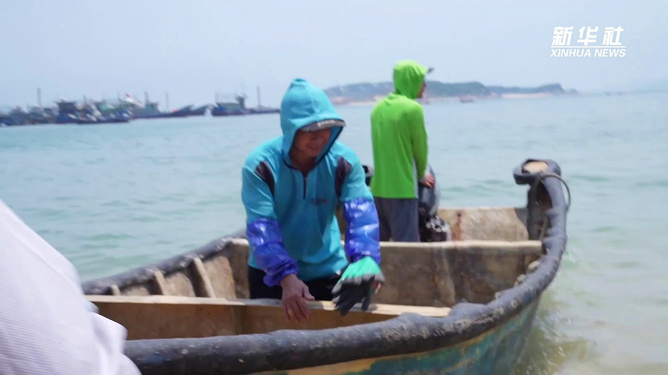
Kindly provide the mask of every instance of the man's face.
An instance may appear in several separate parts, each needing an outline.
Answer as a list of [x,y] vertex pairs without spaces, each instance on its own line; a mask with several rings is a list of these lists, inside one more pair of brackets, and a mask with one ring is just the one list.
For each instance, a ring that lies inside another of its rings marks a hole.
[[425,90],[426,88],[426,82],[423,82],[422,87],[419,92],[417,97],[420,98],[422,98]]
[[324,129],[312,132],[308,132],[301,130],[298,131],[293,142],[293,148],[304,155],[311,157],[317,157],[323,150],[330,138],[331,134],[331,128]]

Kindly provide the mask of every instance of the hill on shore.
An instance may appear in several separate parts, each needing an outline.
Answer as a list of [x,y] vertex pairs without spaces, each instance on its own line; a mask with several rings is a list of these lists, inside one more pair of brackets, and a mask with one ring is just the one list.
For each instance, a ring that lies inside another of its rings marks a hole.
[[[535,96],[557,95],[577,92],[574,90],[565,91],[561,84],[555,83],[543,85],[535,87],[521,87],[487,86],[479,82],[450,83],[446,83],[438,81],[427,81],[426,97],[431,98],[476,97],[499,97],[516,95]],[[393,82],[389,82],[370,83],[366,82],[335,86],[325,89],[326,93],[333,102],[337,104],[374,101],[380,99],[394,90]]]

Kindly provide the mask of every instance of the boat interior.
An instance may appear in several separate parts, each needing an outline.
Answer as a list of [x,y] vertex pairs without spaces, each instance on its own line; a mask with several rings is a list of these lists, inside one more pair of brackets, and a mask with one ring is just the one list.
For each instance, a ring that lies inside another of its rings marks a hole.
[[[253,300],[248,298],[247,281],[247,261],[249,246],[246,239],[222,240],[218,249],[205,255],[194,255],[171,269],[148,268],[153,277],[110,287],[106,295],[87,295],[88,300],[97,305],[100,314],[121,324],[128,329],[128,339],[186,338],[263,333],[286,329],[326,329],[381,321],[393,318],[405,313],[413,313],[436,317],[446,317],[450,312],[450,308],[459,302],[486,303],[494,299],[496,293],[512,287],[543,254],[540,238],[530,239],[527,222],[528,212],[527,208],[499,207],[478,207],[474,208],[441,208],[437,214],[449,224],[452,232],[452,241],[415,243],[381,242],[382,268],[386,281],[379,293],[374,296],[368,311],[361,311],[358,304],[346,316],[341,316],[330,301],[309,302],[311,317],[303,322],[287,322],[280,300]],[[341,228],[345,230],[345,224],[340,222]]]

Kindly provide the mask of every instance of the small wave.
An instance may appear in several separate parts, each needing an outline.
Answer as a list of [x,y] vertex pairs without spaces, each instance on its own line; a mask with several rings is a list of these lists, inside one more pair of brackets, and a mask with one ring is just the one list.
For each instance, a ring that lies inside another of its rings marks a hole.
[[592,230],[593,233],[613,233],[619,231],[619,228],[618,228],[614,226],[604,226],[602,227],[598,227]]
[[140,205],[155,205],[157,202],[154,200],[136,199],[132,201],[133,202]]
[[[218,205],[229,202],[229,200],[221,199],[209,199],[207,200],[203,200],[193,203],[196,205],[194,206],[199,206],[208,207]],[[234,201],[236,202],[238,199],[235,198]]]
[[467,191],[468,189],[465,187],[457,186],[453,186],[448,188],[449,193],[462,193]]
[[620,262],[617,262],[612,264],[615,268],[622,269],[638,268],[641,264],[637,261],[624,261]]
[[85,243],[85,253],[89,255],[85,256],[79,256],[80,258],[85,259],[99,260],[100,256],[100,252],[90,250],[100,250],[105,251],[113,249],[118,249],[122,247],[119,243],[101,242],[96,241],[96,242]]
[[579,181],[594,182],[610,182],[611,180],[612,179],[605,177],[601,176],[589,175],[575,174],[570,177],[573,180]]
[[484,179],[483,184],[488,185],[486,184],[495,185],[507,185],[508,183],[508,181],[495,179],[491,179],[489,180],[485,180]]
[[653,303],[660,306],[668,306],[668,298],[662,297],[660,297],[653,300]]
[[177,202],[181,202],[185,199],[189,198],[191,196],[188,194],[177,193],[175,194],[166,196],[160,200],[163,200],[161,201]]
[[645,181],[637,182],[634,187],[644,187],[642,188],[649,187],[668,187],[668,180],[656,180],[652,181]]
[[90,236],[84,238],[84,240],[93,241],[102,241],[117,240],[132,239],[136,237],[127,234],[107,233],[101,233],[103,234],[99,234]]
[[107,160],[107,159],[103,157],[99,157],[95,159],[91,159],[84,161],[84,164],[91,165],[104,164]]
[[160,217],[152,216],[138,216],[140,217],[135,217],[130,220],[133,222],[147,223],[154,222],[158,222],[162,220]]
[[105,207],[122,207],[127,205],[127,203],[123,201],[118,200],[114,200],[112,201],[104,202],[100,204],[100,206]]
[[43,219],[61,219],[65,218],[67,214],[66,211],[62,210],[48,209],[44,209],[40,210],[37,210],[37,214]]
[[569,329],[573,324],[572,317],[563,313],[563,301],[556,301],[554,292],[549,291],[544,294],[533,325],[526,338],[526,348],[522,354],[512,374],[517,375],[545,375],[558,373],[560,368],[570,361],[588,359],[596,356],[592,351],[593,344],[591,340],[574,334]]

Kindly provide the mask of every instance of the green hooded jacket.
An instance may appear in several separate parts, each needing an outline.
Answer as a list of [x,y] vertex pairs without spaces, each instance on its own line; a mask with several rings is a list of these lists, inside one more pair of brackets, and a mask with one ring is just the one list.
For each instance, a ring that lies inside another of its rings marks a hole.
[[375,197],[390,198],[417,198],[415,173],[418,181],[424,176],[427,165],[428,146],[422,106],[416,100],[429,69],[411,60],[401,60],[394,67],[393,79],[395,91],[377,103],[372,112],[371,119],[374,171],[370,186],[371,192]]

